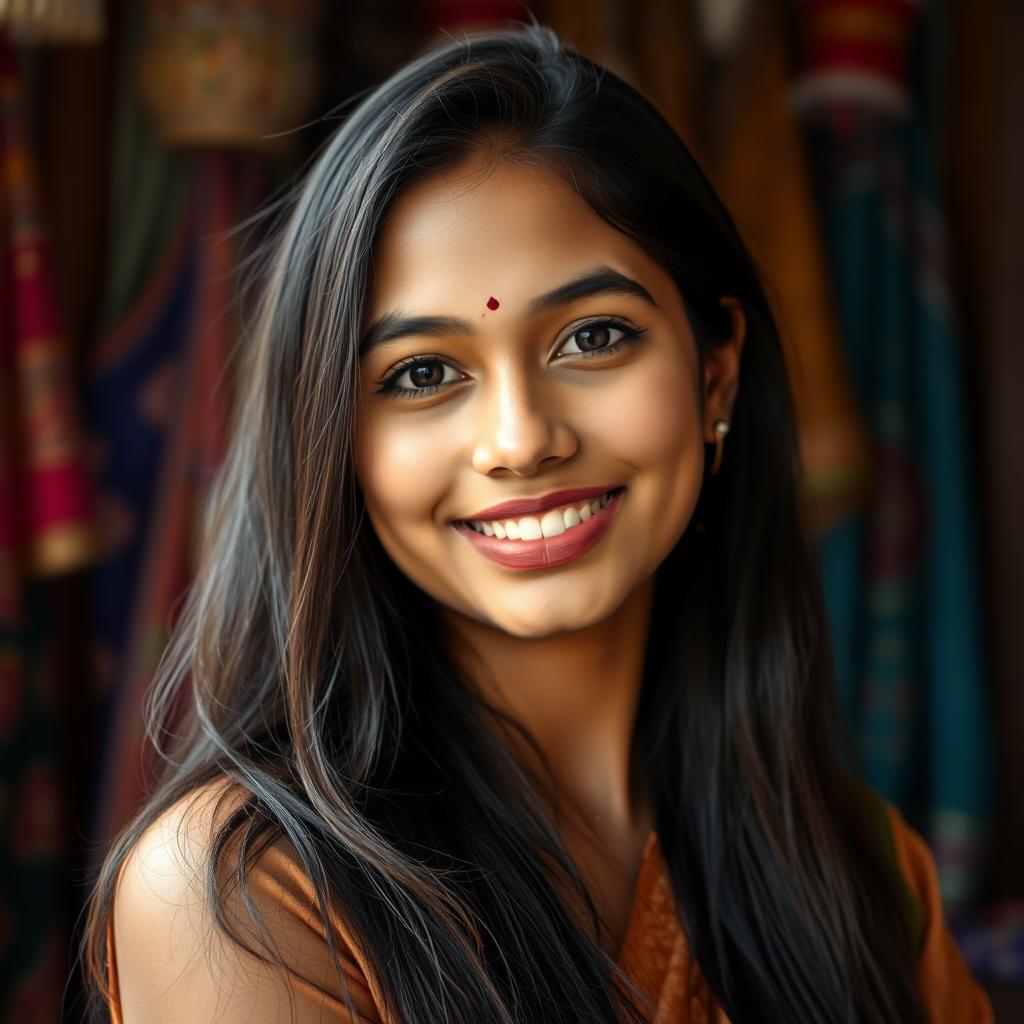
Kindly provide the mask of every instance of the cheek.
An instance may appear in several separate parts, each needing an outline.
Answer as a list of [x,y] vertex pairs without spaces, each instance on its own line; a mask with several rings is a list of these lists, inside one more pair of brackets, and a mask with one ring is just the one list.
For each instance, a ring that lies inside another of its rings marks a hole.
[[653,361],[647,365],[639,364],[637,373],[624,380],[614,402],[608,403],[600,420],[600,428],[607,444],[625,460],[639,469],[677,466],[681,459],[689,458],[687,452],[699,452],[701,428],[698,396],[693,373],[684,358]]
[[387,531],[389,524],[421,518],[442,498],[447,475],[444,469],[445,450],[442,438],[429,429],[410,429],[401,422],[405,417],[392,417],[393,423],[375,422],[372,418],[361,425],[356,461],[356,472],[365,496],[368,510],[379,527]]

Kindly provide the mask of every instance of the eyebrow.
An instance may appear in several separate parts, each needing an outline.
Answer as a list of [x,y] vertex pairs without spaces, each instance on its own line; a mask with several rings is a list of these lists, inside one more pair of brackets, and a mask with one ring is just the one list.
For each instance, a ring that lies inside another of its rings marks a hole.
[[[531,300],[527,311],[533,315],[580,299],[602,294],[621,294],[639,297],[657,308],[657,304],[647,290],[637,281],[607,266],[597,266],[586,271],[581,275]],[[454,334],[468,335],[474,333],[475,327],[467,320],[446,316],[419,316],[405,317],[391,311],[373,322],[362,337],[359,348],[360,357],[379,345],[410,335],[439,336]]]

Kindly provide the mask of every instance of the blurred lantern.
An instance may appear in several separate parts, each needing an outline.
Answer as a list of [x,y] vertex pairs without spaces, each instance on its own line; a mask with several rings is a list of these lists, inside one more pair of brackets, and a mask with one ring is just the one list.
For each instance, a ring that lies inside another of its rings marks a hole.
[[702,42],[710,55],[721,58],[726,58],[732,54],[741,40],[745,23],[750,13],[753,0],[698,0],[693,7]]
[[804,67],[801,79],[793,93],[793,102],[798,109],[805,111],[840,102],[853,102],[898,116],[906,116],[911,106],[907,86],[910,39],[917,21],[922,0],[803,0],[804,36]]
[[94,43],[102,37],[104,29],[103,0],[0,0],[0,29],[6,29],[12,42],[16,44],[43,42],[66,43]]
[[317,102],[322,76],[317,31],[324,17],[320,0],[229,0],[213,3],[197,0],[147,0],[146,38],[139,61],[142,96],[157,122],[164,143],[175,146],[222,146],[269,150],[287,149],[289,132],[299,127]]

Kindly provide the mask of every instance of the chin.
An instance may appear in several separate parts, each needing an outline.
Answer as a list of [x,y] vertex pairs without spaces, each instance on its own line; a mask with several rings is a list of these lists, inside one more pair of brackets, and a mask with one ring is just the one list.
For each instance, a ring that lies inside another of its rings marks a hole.
[[489,620],[494,627],[512,636],[522,639],[541,640],[593,627],[609,616],[604,611],[591,607],[586,609],[581,609],[575,615],[565,611],[556,619],[541,612],[525,616],[501,615],[492,616]]

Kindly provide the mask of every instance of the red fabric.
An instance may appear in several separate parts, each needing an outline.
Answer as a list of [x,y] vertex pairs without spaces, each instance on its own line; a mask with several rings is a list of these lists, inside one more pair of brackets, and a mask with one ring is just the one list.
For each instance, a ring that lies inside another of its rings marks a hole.
[[15,62],[6,40],[0,38],[0,303],[0,401],[4,410],[0,428],[0,624],[17,625],[21,620],[20,581],[23,573],[54,575],[89,564],[95,554],[94,501],[77,412],[68,348],[60,324],[48,250],[38,214],[33,160],[27,148]]
[[0,807],[0,937],[0,1019],[33,1024],[57,1020],[68,967],[69,936],[57,897],[63,866],[63,805],[57,782],[54,722],[59,714],[44,591],[30,577],[61,574],[91,562],[96,550],[91,482],[76,410],[69,352],[61,328],[46,239],[40,223],[33,163],[28,146],[18,68],[6,38],[0,33],[0,765],[4,792]]
[[908,71],[909,39],[917,17],[919,4],[906,0],[803,0],[803,16],[805,40],[804,75],[824,75],[853,72],[870,74],[899,85],[905,84]]

